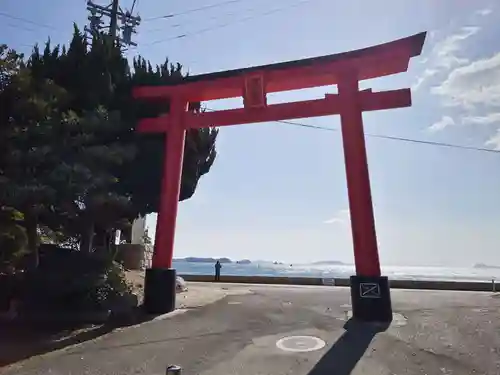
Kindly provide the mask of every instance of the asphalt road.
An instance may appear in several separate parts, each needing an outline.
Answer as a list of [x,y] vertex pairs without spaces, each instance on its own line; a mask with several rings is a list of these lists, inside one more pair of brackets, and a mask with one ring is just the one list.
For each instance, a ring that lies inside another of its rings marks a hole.
[[[291,374],[327,375],[368,374],[373,375],[398,374],[454,374],[500,374],[500,297],[487,293],[416,291],[394,290],[392,296],[396,315],[393,324],[384,331],[384,327],[359,324],[348,320],[350,312],[349,290],[345,288],[320,287],[248,286],[252,293],[244,295],[230,295],[217,302],[166,318],[117,331],[93,341],[26,361],[0,371],[1,374],[49,374],[53,375],[114,374],[164,374],[167,364],[177,364],[183,367],[183,375],[219,375],[223,374],[252,375],[277,375]],[[284,351],[277,346],[277,341],[290,336],[314,336],[324,341],[325,346],[317,345],[317,350],[302,352],[318,342],[311,339],[299,339],[292,348],[296,351]],[[213,287],[207,283],[207,292]]]

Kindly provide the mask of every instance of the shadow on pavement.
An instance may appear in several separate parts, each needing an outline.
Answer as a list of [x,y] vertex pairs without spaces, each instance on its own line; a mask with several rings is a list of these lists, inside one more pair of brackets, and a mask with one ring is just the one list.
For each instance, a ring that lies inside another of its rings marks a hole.
[[308,375],[349,375],[362,357],[373,339],[378,333],[383,332],[389,327],[389,323],[380,324],[360,322],[350,318],[344,326],[345,331],[342,335],[328,351],[317,363],[314,368],[310,371]]
[[156,316],[143,313],[139,306],[134,313],[125,317],[116,317],[103,324],[95,325],[69,324],[71,323],[62,324],[58,323],[44,324],[29,324],[25,322],[15,321],[0,321],[0,368],[29,358],[35,356],[44,354],[95,339],[111,332],[116,329],[134,325],[153,320]]

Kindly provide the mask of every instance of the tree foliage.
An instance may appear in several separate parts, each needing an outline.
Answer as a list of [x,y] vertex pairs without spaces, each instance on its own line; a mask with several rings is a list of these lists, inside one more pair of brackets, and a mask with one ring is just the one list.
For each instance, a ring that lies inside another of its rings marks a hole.
[[[142,57],[137,57],[130,67],[119,48],[107,38],[98,35],[89,43],[76,26],[69,47],[53,46],[48,41],[42,51],[37,46],[27,60],[6,46],[0,47],[0,202],[22,213],[30,251],[35,252],[41,229],[56,240],[81,238],[81,250],[91,250],[94,233],[105,233],[114,229],[128,227],[133,218],[158,210],[165,140],[163,134],[138,134],[135,130],[139,118],[167,113],[169,109],[168,103],[144,103],[132,99],[131,91],[134,86],[142,84],[157,85],[179,82],[183,79],[182,66],[164,63],[154,67]],[[188,199],[193,195],[200,177],[209,171],[216,157],[215,144],[218,131],[214,129],[188,130],[186,140],[180,200]],[[191,110],[199,110],[199,103],[190,103]]]
[[0,273],[8,272],[12,270],[27,252],[27,238],[25,228],[19,224],[23,218],[21,213],[9,207],[2,206],[0,209]]

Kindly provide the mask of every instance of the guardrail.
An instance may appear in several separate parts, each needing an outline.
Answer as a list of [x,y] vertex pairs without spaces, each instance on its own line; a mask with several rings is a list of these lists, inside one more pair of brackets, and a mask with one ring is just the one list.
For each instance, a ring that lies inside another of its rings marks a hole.
[[[347,278],[327,278],[305,277],[244,276],[228,275],[221,275],[220,282],[225,283],[265,284],[284,285],[300,285],[331,286],[346,287],[350,286],[350,280]],[[390,287],[396,289],[442,290],[461,291],[496,292],[500,285],[493,280],[489,282],[438,281],[424,280],[390,280]],[[180,275],[184,280],[194,282],[214,282],[214,275],[201,275],[185,274]]]

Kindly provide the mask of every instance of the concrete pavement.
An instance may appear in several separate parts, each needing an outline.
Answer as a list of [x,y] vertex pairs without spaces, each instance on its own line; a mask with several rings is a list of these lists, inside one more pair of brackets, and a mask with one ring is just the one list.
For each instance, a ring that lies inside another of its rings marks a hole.
[[218,375],[222,374],[255,375],[307,374],[311,375],[384,374],[500,374],[500,296],[488,293],[395,290],[392,294],[396,317],[391,327],[357,324],[350,320],[349,292],[347,288],[327,287],[244,285],[197,284],[201,295],[209,295],[211,290],[222,290],[228,296],[211,304],[202,306],[193,302],[187,312],[117,331],[102,337],[67,349],[31,359],[0,371],[1,374],[33,375],[38,374],[66,375],[93,374],[164,374],[167,364],[180,364],[184,374]]

